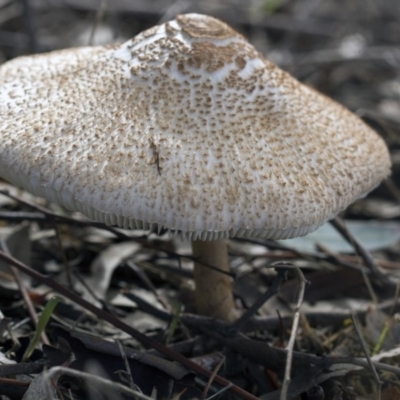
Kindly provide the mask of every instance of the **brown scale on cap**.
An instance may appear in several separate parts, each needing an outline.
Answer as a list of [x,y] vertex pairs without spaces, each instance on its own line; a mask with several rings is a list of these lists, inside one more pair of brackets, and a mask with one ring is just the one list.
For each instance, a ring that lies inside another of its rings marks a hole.
[[178,15],[176,19],[182,31],[189,36],[194,39],[219,39],[219,40],[232,38],[230,37],[234,36],[240,36],[239,34],[227,25],[216,19],[209,17],[202,16],[199,18],[193,18],[194,14],[189,14],[187,15]]
[[220,21],[206,16],[189,14],[153,28],[120,45],[114,46],[72,49],[16,59],[0,67],[0,175],[37,195],[46,197],[71,209],[79,210],[91,218],[125,227],[163,227],[191,238],[212,239],[231,236],[252,236],[287,238],[307,234],[373,188],[389,174],[390,162],[387,149],[381,138],[357,117],[333,101],[300,83],[264,58],[242,36]]

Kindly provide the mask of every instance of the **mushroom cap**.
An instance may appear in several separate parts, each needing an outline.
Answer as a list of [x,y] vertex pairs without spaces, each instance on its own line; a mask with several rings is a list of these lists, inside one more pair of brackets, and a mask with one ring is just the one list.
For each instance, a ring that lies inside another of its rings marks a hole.
[[31,192],[84,214],[93,219],[126,228],[164,228],[192,239],[212,239],[233,236],[253,236],[273,238],[289,238],[307,234],[378,185],[390,173],[390,161],[387,147],[379,136],[356,116],[340,105],[302,84],[267,60],[239,34],[221,21],[205,15],[187,14],[145,31],[123,44],[109,46],[76,48],[14,59],[0,67],[0,176]]

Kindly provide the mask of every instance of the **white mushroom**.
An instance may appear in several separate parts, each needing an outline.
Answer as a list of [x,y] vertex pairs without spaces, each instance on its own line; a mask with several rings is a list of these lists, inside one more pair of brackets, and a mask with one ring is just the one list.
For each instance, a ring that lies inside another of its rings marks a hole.
[[[221,21],[204,15],[188,14],[150,29],[120,45],[77,48],[15,59],[0,67],[0,176],[31,192],[110,225],[131,228],[155,229],[163,227],[195,242],[196,253],[201,254],[203,246],[215,248],[208,254],[224,255],[227,269],[226,249],[221,251],[225,238],[236,236],[282,239],[306,235],[378,185],[390,173],[390,162],[387,148],[381,138],[356,116],[338,104],[299,82],[264,58],[243,37]],[[196,290],[215,293],[228,301],[225,307],[209,293],[204,296],[209,304],[202,311],[227,319],[233,305],[229,278],[224,277],[223,289],[213,286],[211,281]],[[219,265],[219,261],[210,256],[205,259],[210,264]],[[204,241],[217,240],[214,246]],[[207,274],[209,270],[203,267],[201,274]]]

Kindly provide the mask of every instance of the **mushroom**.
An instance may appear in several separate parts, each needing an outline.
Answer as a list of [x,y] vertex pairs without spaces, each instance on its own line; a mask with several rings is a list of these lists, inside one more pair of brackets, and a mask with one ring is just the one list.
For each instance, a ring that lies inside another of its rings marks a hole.
[[267,60],[238,33],[221,21],[205,15],[187,14],[147,30],[127,42],[118,45],[76,48],[14,59],[0,67],[0,176],[36,195],[82,213],[92,219],[125,228],[159,230],[164,228],[193,242],[193,251],[198,260],[195,267],[197,302],[201,313],[228,320],[235,315],[230,277],[199,264],[205,263],[229,272],[226,243],[228,237],[291,238],[309,233],[377,186],[390,172],[390,161],[387,147],[379,136],[356,116],[340,105],[302,84]]

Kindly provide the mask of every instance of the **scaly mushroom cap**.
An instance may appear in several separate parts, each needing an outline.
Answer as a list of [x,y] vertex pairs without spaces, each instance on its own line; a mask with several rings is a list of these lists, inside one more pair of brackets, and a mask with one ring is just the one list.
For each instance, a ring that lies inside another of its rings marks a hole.
[[0,67],[0,176],[33,193],[85,214],[90,218],[126,228],[166,228],[189,238],[212,239],[231,236],[254,236],[274,238],[287,238],[308,234],[375,186],[389,174],[390,162],[387,148],[381,138],[357,117],[341,106],[299,82],[268,61],[239,34],[220,21],[204,15],[188,14],[148,30],[123,44],[115,46],[78,48],[15,59]]

